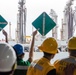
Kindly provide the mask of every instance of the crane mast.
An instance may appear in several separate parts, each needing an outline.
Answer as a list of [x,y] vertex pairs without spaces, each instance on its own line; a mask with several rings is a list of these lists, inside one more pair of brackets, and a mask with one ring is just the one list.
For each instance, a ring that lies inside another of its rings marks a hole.
[[69,0],[66,5],[64,11],[64,21],[65,27],[65,31],[64,35],[66,36],[65,39],[66,40],[67,40],[71,37],[73,36],[73,14],[74,16],[72,6],[74,0]]
[[[53,9],[51,9],[50,14],[50,16],[56,24],[57,24],[57,17],[58,17],[56,13]],[[53,36],[56,40],[57,38],[57,27],[59,26],[56,25],[52,30],[52,38]]]
[[26,11],[25,4],[25,0],[19,0],[19,4],[18,2],[19,5],[18,10],[19,8],[18,12],[19,10],[17,17],[17,25],[18,37],[18,43],[25,43],[26,41],[26,37],[25,39],[26,33]]

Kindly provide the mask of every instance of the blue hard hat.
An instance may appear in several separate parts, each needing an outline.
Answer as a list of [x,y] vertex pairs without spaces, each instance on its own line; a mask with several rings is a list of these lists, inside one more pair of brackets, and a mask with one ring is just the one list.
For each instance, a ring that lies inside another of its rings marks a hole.
[[15,49],[15,50],[18,56],[22,54],[24,54],[24,50],[22,45],[21,44],[17,44],[12,47]]

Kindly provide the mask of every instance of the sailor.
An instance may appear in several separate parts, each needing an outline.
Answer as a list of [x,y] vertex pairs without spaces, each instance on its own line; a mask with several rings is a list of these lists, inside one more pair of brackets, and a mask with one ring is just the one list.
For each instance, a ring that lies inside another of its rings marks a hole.
[[[28,66],[30,65],[33,59],[33,55],[34,45],[35,35],[37,34],[37,30],[36,29],[33,33],[32,42],[31,43],[31,47],[29,53],[29,57],[27,61],[25,61],[23,60],[25,53],[22,45],[21,44],[17,44],[13,46],[14,50],[16,51],[17,59],[17,64],[18,66],[22,66],[20,70],[16,71],[18,70],[15,71],[14,75],[18,75],[16,74],[21,75],[21,74],[25,75],[25,74],[27,71]],[[24,66],[25,67],[24,70],[26,69],[26,71],[22,71],[22,67]]]
[[[61,60],[57,60],[54,64],[55,68],[56,66],[57,75],[76,75],[76,37],[71,37],[68,42],[68,49],[70,56],[66,58]],[[66,72],[65,70],[66,68]]]
[[45,39],[41,45],[42,46],[37,47],[44,53],[44,56],[43,57],[32,62],[28,69],[27,74],[28,75],[56,75],[56,70],[54,66],[50,63],[51,60],[57,52],[58,47],[58,43],[57,42],[53,37],[48,37],[50,38]]
[[14,70],[15,70],[17,65],[16,58],[16,54],[14,50],[9,44],[5,43],[0,43],[0,75],[13,75]]

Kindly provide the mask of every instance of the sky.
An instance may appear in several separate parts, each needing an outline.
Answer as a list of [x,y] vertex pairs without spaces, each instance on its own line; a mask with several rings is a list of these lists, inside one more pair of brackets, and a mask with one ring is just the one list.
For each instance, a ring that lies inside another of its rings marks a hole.
[[[53,9],[56,13],[58,16],[58,20],[57,25],[59,26],[58,31],[59,36],[58,34],[59,37],[60,35],[61,21],[61,20],[63,17],[63,12],[66,5],[66,2],[69,0],[26,0],[25,2],[25,6],[27,10],[26,19],[26,25],[27,29],[26,27],[26,33],[27,35],[31,35],[32,33],[32,23],[41,13],[45,11],[48,15],[49,14],[51,9]],[[15,38],[15,30],[17,26],[17,18],[18,8],[18,4],[19,0],[0,0],[0,16],[1,14],[8,23],[9,25],[9,22],[11,22],[11,26],[12,28],[11,33],[11,37],[14,38]],[[8,24],[4,29],[6,30],[9,35],[9,26]],[[1,31],[0,34],[0,36],[1,34],[0,39],[4,38],[4,34],[3,36]],[[51,35],[49,34],[50,32],[46,35],[49,36]]]

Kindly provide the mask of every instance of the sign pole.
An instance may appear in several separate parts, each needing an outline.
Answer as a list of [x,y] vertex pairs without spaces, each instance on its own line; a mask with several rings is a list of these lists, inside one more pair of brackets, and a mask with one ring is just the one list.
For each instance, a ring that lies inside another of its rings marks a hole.
[[43,26],[42,24],[43,28],[43,37],[45,33],[45,13],[43,13]]

